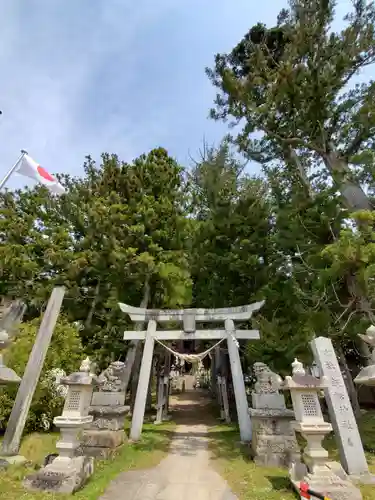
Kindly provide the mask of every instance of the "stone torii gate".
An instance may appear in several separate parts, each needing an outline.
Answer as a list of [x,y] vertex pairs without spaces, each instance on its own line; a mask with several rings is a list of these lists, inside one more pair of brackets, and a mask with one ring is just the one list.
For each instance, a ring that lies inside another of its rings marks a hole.
[[[130,434],[131,440],[138,440],[141,434],[144,418],[148,387],[152,364],[155,339],[167,341],[172,340],[215,340],[226,339],[227,343],[235,397],[241,440],[245,442],[251,440],[252,433],[243,374],[240,359],[237,340],[244,339],[260,339],[259,330],[237,330],[233,321],[240,321],[249,320],[254,312],[258,310],[264,305],[263,301],[248,305],[230,308],[210,309],[186,309],[172,310],[146,309],[119,303],[121,310],[129,315],[134,324],[147,323],[147,329],[143,331],[125,331],[123,340],[145,340],[141,367],[135,401]],[[224,329],[196,329],[196,322],[215,323],[224,322]],[[157,330],[157,324],[164,324],[169,322],[182,323],[182,329],[176,330]]]

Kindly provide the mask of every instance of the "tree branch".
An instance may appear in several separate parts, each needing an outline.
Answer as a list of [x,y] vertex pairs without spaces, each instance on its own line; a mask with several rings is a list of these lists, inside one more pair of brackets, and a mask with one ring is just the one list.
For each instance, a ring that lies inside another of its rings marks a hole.
[[265,133],[276,139],[280,142],[288,146],[301,146],[318,153],[323,153],[326,151],[317,145],[311,142],[306,141],[302,139],[294,137],[284,137],[274,132],[267,128],[268,127],[262,126]]
[[346,150],[345,149],[344,156],[345,156],[348,161],[352,155],[358,152],[359,149],[362,143],[373,135],[372,131],[361,128],[361,129]]

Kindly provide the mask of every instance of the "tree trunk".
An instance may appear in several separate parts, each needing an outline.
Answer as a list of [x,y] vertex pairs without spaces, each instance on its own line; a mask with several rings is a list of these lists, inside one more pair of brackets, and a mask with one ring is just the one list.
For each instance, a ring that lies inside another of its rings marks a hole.
[[346,208],[353,212],[360,210],[373,210],[373,207],[369,199],[361,187],[361,186],[353,181],[351,172],[349,167],[347,161],[340,157],[338,153],[334,149],[332,145],[330,145],[331,151],[322,155],[324,162],[331,174],[334,182],[337,186],[343,198]]
[[284,155],[286,163],[290,163],[296,168],[298,176],[302,185],[303,185],[309,197],[312,201],[315,197],[315,193],[307,176],[306,170],[302,163],[300,159],[293,148],[289,146],[288,148],[284,150]]
[[[137,353],[140,350],[141,342],[140,340],[135,340],[130,342],[130,345],[126,357],[125,364],[125,368],[123,378],[123,384],[125,395],[127,392],[129,382]],[[142,300],[140,306],[142,308],[147,308],[148,303],[150,294],[149,280],[147,277],[144,287],[144,292]],[[135,331],[139,331],[143,329],[145,325],[138,323],[135,327]]]
[[[360,210],[373,210],[373,207],[369,199],[360,186],[352,181],[350,169],[346,161],[338,156],[332,145],[329,145],[332,151],[323,155],[323,159],[342,195],[346,207],[352,212]],[[366,315],[371,323],[375,325],[375,316],[372,311],[371,303],[369,299],[362,291],[355,276],[351,275],[346,277],[347,288],[349,293],[355,300],[356,306],[358,310]],[[313,199],[315,197],[315,193],[307,176],[304,167],[294,149],[290,147],[284,149],[284,158],[286,162],[291,162],[295,167],[302,183],[305,187],[309,196]],[[362,339],[358,338],[359,349],[366,365],[371,364],[371,352],[368,345]]]
[[351,373],[346,360],[345,354],[340,344],[336,345],[336,350],[342,373],[345,384],[349,397],[354,413],[357,419],[361,417],[360,407],[356,388],[352,378]]
[[90,309],[87,317],[85,323],[85,328],[88,329],[91,327],[92,320],[95,309],[99,298],[100,290],[100,279],[99,279],[95,288],[94,297],[92,301]]
[[[365,314],[368,318],[371,323],[375,325],[375,319],[369,299],[363,295],[359,287],[358,281],[354,275],[348,275],[346,279],[348,289],[350,294],[356,301],[356,307],[360,312]],[[367,343],[359,337],[357,339],[359,350],[363,358],[365,365],[368,366],[372,364],[371,351]]]

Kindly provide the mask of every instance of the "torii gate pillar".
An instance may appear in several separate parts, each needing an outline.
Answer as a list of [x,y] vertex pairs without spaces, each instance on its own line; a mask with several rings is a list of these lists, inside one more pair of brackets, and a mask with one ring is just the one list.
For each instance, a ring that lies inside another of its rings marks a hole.
[[231,369],[233,386],[235,395],[237,414],[240,431],[241,442],[249,442],[252,438],[252,428],[247,399],[246,391],[242,369],[237,343],[235,337],[236,330],[233,320],[227,319],[225,322],[225,328],[228,333],[227,343],[228,347],[228,351]]
[[[251,318],[253,312],[258,310],[263,306],[264,301],[240,307],[216,309],[155,310],[149,310],[119,303],[121,310],[130,315],[131,319],[137,323],[148,321],[147,331],[124,332],[124,340],[130,340],[137,339],[145,341],[141,367],[133,414],[130,438],[135,441],[139,439],[141,434],[147,397],[147,392],[150,376],[155,339],[166,340],[205,340],[226,339],[228,344],[228,350],[232,375],[241,440],[245,442],[251,441],[252,433],[251,424],[243,375],[238,348],[237,339],[260,339],[259,330],[236,330],[233,320],[247,320]],[[225,330],[196,330],[196,322],[203,322],[210,323],[225,322]],[[156,330],[157,323],[167,323],[170,322],[179,322],[183,324],[183,330],[166,330],[160,331]]]
[[138,440],[140,437],[142,429],[146,404],[148,388],[150,381],[150,379],[154,347],[154,334],[156,330],[156,323],[154,320],[150,320],[148,324],[147,333],[144,347],[141,367],[138,382],[135,402],[133,411],[131,431],[130,432],[130,439],[134,440]]

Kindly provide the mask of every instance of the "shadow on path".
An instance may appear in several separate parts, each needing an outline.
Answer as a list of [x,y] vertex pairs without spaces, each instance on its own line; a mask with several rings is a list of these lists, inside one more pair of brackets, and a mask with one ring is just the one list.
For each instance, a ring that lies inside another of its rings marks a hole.
[[213,416],[214,412],[213,402],[210,398],[208,391],[197,389],[198,390],[187,391],[180,394],[171,396],[170,401],[170,412],[171,410],[173,420],[179,425],[205,425],[209,426],[218,424]]

